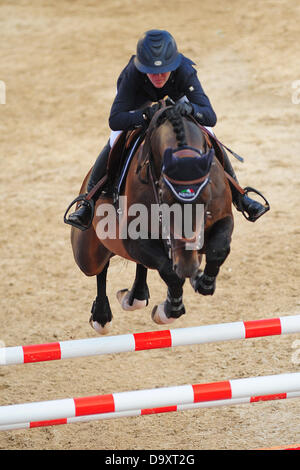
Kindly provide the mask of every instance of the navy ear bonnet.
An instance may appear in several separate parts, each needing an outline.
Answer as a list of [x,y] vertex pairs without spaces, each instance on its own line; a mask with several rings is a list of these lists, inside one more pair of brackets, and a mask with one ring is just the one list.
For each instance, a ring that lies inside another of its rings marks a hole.
[[[170,189],[177,199],[183,202],[191,202],[196,199],[207,184],[209,180],[209,173],[214,155],[214,151],[211,147],[208,152],[203,154],[197,149],[185,146],[175,150],[171,148],[167,148],[163,157],[163,165],[162,169],[163,179],[165,183]],[[181,150],[192,150],[194,154],[196,151],[198,155],[180,157],[175,154]]]

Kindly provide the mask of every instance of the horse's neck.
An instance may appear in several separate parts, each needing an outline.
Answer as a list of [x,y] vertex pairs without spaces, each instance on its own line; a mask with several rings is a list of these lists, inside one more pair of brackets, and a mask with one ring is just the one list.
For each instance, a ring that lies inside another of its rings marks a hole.
[[183,125],[181,137],[175,132],[174,127],[168,120],[166,121],[158,127],[156,127],[156,123],[152,122],[148,130],[147,136],[145,141],[141,159],[143,161],[150,157],[153,164],[156,177],[159,177],[161,171],[163,155],[165,151],[169,146],[173,149],[177,149],[182,146],[185,145],[198,149],[204,152],[206,148],[206,141],[203,133],[196,123],[190,120],[183,118]]
[[176,138],[174,133],[170,132],[170,128],[164,124],[154,131],[150,143],[150,149],[153,164],[157,178],[159,176],[161,171],[164,152],[169,147],[175,149],[177,146]]

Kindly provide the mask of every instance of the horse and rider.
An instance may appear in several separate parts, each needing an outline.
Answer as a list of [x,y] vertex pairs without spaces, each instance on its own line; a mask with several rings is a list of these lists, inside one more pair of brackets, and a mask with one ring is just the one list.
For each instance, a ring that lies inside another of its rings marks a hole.
[[[217,119],[215,112],[198,78],[194,62],[179,52],[175,40],[169,32],[164,30],[148,30],[138,42],[136,55],[132,56],[117,80],[117,92],[109,115],[110,137],[84,181],[76,210],[64,220],[72,226],[72,242],[75,259],[80,268],[88,275],[97,275],[98,294],[92,309],[92,321],[104,324],[112,318],[105,290],[106,275],[110,257],[116,254],[124,255],[124,250],[115,249],[104,241],[99,240],[91,223],[94,217],[94,206],[99,203],[99,198],[105,201],[114,200],[114,175],[107,171],[109,157],[116,147],[121,135],[125,135],[133,131],[143,136],[141,148],[135,164],[135,171],[126,176],[136,188],[140,182],[138,172],[145,161],[150,167],[149,187],[152,178],[153,202],[161,202],[158,196],[170,191],[177,200],[182,189],[196,188],[203,193],[206,207],[211,204],[208,214],[221,211],[225,193],[237,210],[242,212],[248,220],[254,222],[269,209],[269,205],[250,198],[247,191],[241,189],[224,145],[220,144],[212,129],[216,125]],[[174,269],[177,252],[186,256],[173,238],[171,263],[164,262],[164,268],[150,260],[148,249],[132,240],[122,244],[128,257],[137,263],[137,275],[126,304],[128,308],[138,301],[148,302],[149,293],[146,281],[147,268],[157,269],[168,287],[168,297],[164,304],[163,319],[176,318],[185,311],[182,305],[182,281]],[[211,249],[212,254],[215,250],[214,243],[225,243],[226,249],[217,263],[212,261],[213,255],[208,255],[207,246],[204,252],[209,259],[203,272],[197,269],[196,256],[201,257],[201,251],[194,250],[194,271],[182,277],[190,277],[195,290],[205,295],[213,293],[217,274],[228,253],[233,226],[231,210],[227,203],[224,217],[209,215],[215,222],[215,227],[207,218],[206,223],[210,228],[207,232],[214,233],[211,243],[207,238],[206,243]],[[93,260],[86,247],[87,242],[95,245],[95,256]],[[158,241],[148,241],[154,254]],[[148,159],[142,159],[146,146],[149,151]],[[165,109],[161,105],[166,96],[168,104]],[[195,202],[197,198],[187,198],[187,202]],[[218,158],[213,157],[214,150],[219,152]],[[151,154],[157,159],[151,163]],[[260,195],[258,191],[248,188]],[[220,224],[221,218],[225,225]],[[99,186],[100,181],[105,182]]]

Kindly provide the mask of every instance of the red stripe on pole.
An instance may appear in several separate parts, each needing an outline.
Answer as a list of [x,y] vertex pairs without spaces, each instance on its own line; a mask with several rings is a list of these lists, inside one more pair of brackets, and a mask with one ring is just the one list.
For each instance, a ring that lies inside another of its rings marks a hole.
[[221,382],[217,382],[213,383],[201,384],[192,385],[194,393],[194,402],[211,401],[215,400],[228,399],[232,398],[232,393],[231,386],[229,381],[225,381]]
[[141,411],[141,415],[147,415],[161,413],[177,411],[177,405],[174,406],[164,407],[153,408],[149,409],[142,409]]
[[244,322],[245,330],[245,338],[250,338],[275,335],[280,335],[282,332],[281,326],[281,322],[279,318],[272,318],[274,319],[269,319],[252,321],[248,321]]
[[74,398],[75,408],[75,416],[83,416],[93,414],[103,413],[110,412],[114,412],[115,408],[114,399],[112,394],[108,394],[106,395],[101,395],[97,396],[87,397]]
[[24,363],[28,363],[44,361],[48,361],[61,359],[61,354],[60,343],[51,343],[33,345],[23,346],[22,345],[24,357]]
[[267,395],[259,396],[255,396],[250,398],[250,403],[262,401],[278,400],[287,398],[287,394],[286,393],[282,393],[280,394]]
[[61,419],[53,420],[40,421],[30,422],[29,425],[30,428],[41,427],[56,425],[60,425],[67,424],[67,419],[65,418]]
[[135,351],[142,350],[172,347],[172,341],[171,334],[170,330],[165,330],[163,331],[156,331],[152,332],[140,333],[133,334],[135,342]]

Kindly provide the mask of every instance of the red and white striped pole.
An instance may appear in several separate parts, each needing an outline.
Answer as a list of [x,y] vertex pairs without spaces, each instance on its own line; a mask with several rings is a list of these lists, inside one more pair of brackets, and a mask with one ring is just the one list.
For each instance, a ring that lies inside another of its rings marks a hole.
[[253,338],[276,335],[282,335],[300,332],[300,315],[290,316],[251,321],[227,323],[194,327],[159,331],[83,339],[33,345],[0,348],[0,365],[11,365],[56,360],[97,355],[164,348],[186,345],[199,344],[222,341]]
[[31,429],[41,427],[52,426],[82,422],[87,422],[104,419],[111,419],[127,417],[135,417],[163,413],[184,411],[193,409],[204,408],[228,406],[255,403],[263,401],[270,401],[296,398],[300,397],[300,391],[298,392],[284,393],[278,394],[239,398],[209,401],[195,403],[154,408],[149,408],[138,410],[133,410],[89,415],[65,418],[55,420],[35,421],[24,423],[5,425],[0,426],[0,431],[5,431],[19,429]]
[[253,396],[272,395],[276,394],[296,392],[300,391],[300,373],[288,373],[278,375],[255,377],[203,384],[186,385],[134,391],[120,392],[112,394],[30,403],[0,406],[0,426],[37,421],[44,421],[106,413],[118,412],[152,408],[165,407],[218,400],[238,399]]

